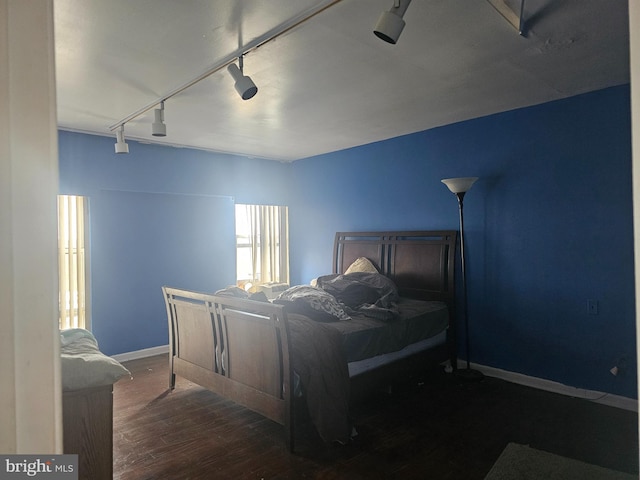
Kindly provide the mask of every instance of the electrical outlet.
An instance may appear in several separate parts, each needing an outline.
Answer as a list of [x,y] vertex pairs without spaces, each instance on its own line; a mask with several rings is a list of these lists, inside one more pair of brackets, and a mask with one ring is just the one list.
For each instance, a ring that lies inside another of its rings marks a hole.
[[621,356],[616,362],[614,366],[610,369],[610,373],[614,376],[618,377],[616,376],[624,375],[626,371],[627,367],[627,357],[625,356]]
[[587,300],[587,311],[589,315],[598,315],[599,311],[599,307],[598,302],[597,300],[589,299],[591,300]]

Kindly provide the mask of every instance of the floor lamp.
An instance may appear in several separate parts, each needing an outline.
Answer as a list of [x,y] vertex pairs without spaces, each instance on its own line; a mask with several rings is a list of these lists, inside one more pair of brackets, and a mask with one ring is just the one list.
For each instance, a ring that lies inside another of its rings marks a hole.
[[463,177],[459,178],[451,178],[441,180],[458,199],[459,209],[460,233],[460,251],[462,280],[463,298],[464,303],[463,308],[463,313],[465,325],[466,363],[466,369],[455,369],[456,375],[466,380],[479,380],[483,378],[483,374],[477,370],[471,369],[470,364],[470,354],[469,327],[467,303],[467,288],[465,262],[464,237],[463,199],[466,193],[476,181],[479,177]]

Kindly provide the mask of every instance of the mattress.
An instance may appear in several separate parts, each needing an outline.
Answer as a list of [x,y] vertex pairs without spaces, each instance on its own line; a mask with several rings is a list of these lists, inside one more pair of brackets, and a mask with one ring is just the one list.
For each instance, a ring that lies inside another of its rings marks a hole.
[[353,377],[379,367],[410,356],[419,352],[425,351],[443,344],[447,341],[447,330],[429,338],[409,345],[398,351],[379,355],[358,361],[348,363],[348,367],[349,377]]
[[349,363],[363,360],[381,355],[399,351],[412,344],[435,337],[445,331],[448,327],[449,315],[448,309],[445,303],[434,301],[425,301],[402,298],[396,303],[399,313],[398,317],[390,321],[383,321],[360,315],[352,315],[351,320],[334,322],[327,324],[341,332],[344,351]]

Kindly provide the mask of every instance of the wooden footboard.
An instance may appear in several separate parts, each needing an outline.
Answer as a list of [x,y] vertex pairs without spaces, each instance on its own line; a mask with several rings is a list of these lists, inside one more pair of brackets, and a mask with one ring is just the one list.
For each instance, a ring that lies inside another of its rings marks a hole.
[[170,349],[170,389],[175,388],[175,375],[181,376],[252,410],[284,426],[287,445],[292,452],[294,445],[294,433],[292,389],[292,370],[287,318],[282,306],[236,298],[199,293],[167,287],[163,287],[169,325]]

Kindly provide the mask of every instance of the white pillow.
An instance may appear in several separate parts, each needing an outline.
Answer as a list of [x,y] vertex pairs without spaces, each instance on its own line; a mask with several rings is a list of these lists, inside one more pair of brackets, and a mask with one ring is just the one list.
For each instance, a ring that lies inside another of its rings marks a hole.
[[370,260],[365,257],[359,257],[351,264],[345,272],[347,274],[357,272],[379,273],[377,269]]

